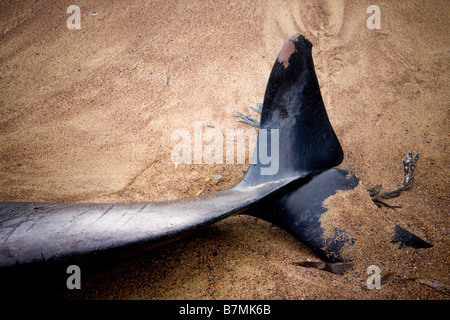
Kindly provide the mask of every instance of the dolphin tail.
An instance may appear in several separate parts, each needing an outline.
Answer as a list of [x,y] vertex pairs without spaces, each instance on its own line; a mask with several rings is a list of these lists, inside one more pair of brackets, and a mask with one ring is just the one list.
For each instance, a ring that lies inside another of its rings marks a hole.
[[[295,34],[288,38],[284,44],[275,62],[269,78],[264,97],[257,144],[251,165],[243,182],[252,185],[294,176],[299,177],[331,168],[340,164],[343,159],[343,151],[327,115],[315,70],[312,55],[312,44],[301,35]],[[271,155],[271,163],[267,165],[267,159],[263,159],[266,153]]]
[[[331,261],[352,260],[363,243],[362,239],[373,236],[378,232],[372,227],[379,226],[383,232],[385,243],[399,243],[417,248],[429,248],[430,244],[392,222],[379,212],[366,216],[360,211],[362,207],[367,208],[367,213],[377,211],[366,190],[362,191],[361,183],[355,174],[345,169],[332,169],[343,161],[343,151],[328,118],[321,94],[313,63],[311,43],[301,35],[295,34],[287,39],[276,60],[269,78],[264,100],[260,124],[260,135],[255,153],[262,148],[270,150],[270,146],[261,134],[265,129],[268,133],[274,129],[279,131],[279,171],[271,175],[261,174],[267,165],[262,162],[258,155],[254,154],[254,162],[244,180],[246,184],[262,183],[284,177],[302,176],[282,194],[274,193],[263,200],[257,210],[252,215],[265,219],[284,229]],[[343,194],[354,198],[353,207],[347,206],[346,212],[338,202],[334,206],[326,204],[337,194]],[[360,222],[358,230],[352,220]],[[344,215],[347,220],[343,222]]]
[[[312,59],[311,43],[302,36],[297,34],[288,38],[276,60],[269,78],[265,94],[256,149],[249,170],[242,181],[230,189],[186,199],[156,203],[111,204],[30,203],[0,202],[0,267],[10,267],[54,261],[69,261],[116,255],[119,250],[129,256],[174,241],[202,227],[237,213],[247,213],[271,221],[331,259],[340,260],[352,255],[342,249],[364,237],[353,226],[350,219],[345,223],[341,218],[347,216],[338,210],[332,216],[329,209],[325,210],[328,199],[341,190],[352,190],[356,188],[356,180],[348,171],[341,169],[330,169],[342,162],[343,152],[326,113]],[[392,238],[411,243],[421,243],[409,234],[395,232],[395,227],[386,226],[386,230],[393,231]],[[370,232],[370,223],[365,223],[365,231]]]
[[400,248],[407,246],[415,248],[430,248],[432,245],[393,222],[374,204],[367,191],[357,176],[349,170],[342,168],[333,168],[312,176],[297,187],[292,187],[290,191],[286,191],[280,196],[271,195],[265,198],[253,215],[273,223],[283,229],[318,253],[328,261],[335,262],[352,261],[361,256],[370,252],[374,262],[375,256],[384,257]]
[[[133,253],[144,251],[177,239],[207,225],[233,214],[242,213],[258,206],[259,201],[273,192],[282,190],[286,185],[319,171],[333,167],[341,162],[343,152],[326,114],[312,60],[311,43],[302,36],[296,35],[286,41],[276,61],[269,79],[265,95],[257,148],[260,152],[266,146],[266,154],[279,155],[271,168],[256,151],[256,159],[241,182],[232,188],[211,194],[161,203],[106,204],[96,203],[31,203],[0,202],[0,267],[58,261],[70,261],[107,255],[117,255],[119,251]],[[278,134],[278,143],[265,145],[261,141],[266,141]],[[266,129],[267,137],[263,135]]]

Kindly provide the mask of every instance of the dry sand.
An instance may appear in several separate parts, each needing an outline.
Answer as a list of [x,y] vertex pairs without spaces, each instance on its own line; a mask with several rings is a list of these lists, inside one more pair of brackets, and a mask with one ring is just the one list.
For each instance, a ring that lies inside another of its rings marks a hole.
[[[328,115],[346,153],[342,167],[353,169],[367,187],[381,183],[385,191],[399,186],[403,177],[401,162],[409,151],[421,153],[414,187],[389,203],[403,206],[398,210],[379,209],[395,222],[435,245],[427,250],[402,249],[378,262],[383,276],[390,272],[397,278],[414,277],[450,284],[448,261],[449,239],[448,141],[449,137],[449,27],[450,5],[448,1],[286,1],[192,1],[78,1],[81,11],[81,30],[69,30],[66,25],[68,2],[21,1],[0,3],[0,59],[1,201],[97,201],[106,202],[159,201],[219,190],[234,185],[243,175],[246,165],[181,165],[176,168],[171,161],[171,133],[179,127],[192,131],[195,120],[222,130],[243,128],[232,115],[234,109],[247,112],[247,106],[262,100],[270,70],[285,39],[293,33],[304,34],[313,44],[313,56]],[[63,293],[64,298],[91,299],[448,299],[449,295],[418,281],[388,281],[378,290],[365,289],[370,252],[343,276],[299,266],[294,263],[305,260],[320,261],[312,251],[273,225],[249,216],[235,216],[220,222],[193,236],[132,261],[83,279],[83,290]],[[380,5],[381,30],[371,30],[366,27],[367,7],[372,4]],[[211,174],[224,176],[218,181],[209,179]],[[357,211],[361,205],[356,198],[353,205]]]

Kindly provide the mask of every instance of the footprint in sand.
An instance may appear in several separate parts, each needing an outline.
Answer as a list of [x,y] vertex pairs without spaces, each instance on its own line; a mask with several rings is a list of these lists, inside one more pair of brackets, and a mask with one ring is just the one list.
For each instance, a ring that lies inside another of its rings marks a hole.
[[[326,76],[330,76],[341,70],[344,66],[343,54],[345,46],[351,41],[357,29],[365,26],[365,15],[366,9],[363,5],[359,6],[346,7],[346,2],[343,0],[327,0],[296,2],[281,0],[268,1],[265,7],[265,17],[263,29],[264,35],[266,55],[270,57],[285,40],[290,35],[294,33],[298,33],[302,34],[312,42],[315,49],[316,63],[316,68],[319,73],[325,72]],[[326,54],[326,59],[320,58]]]

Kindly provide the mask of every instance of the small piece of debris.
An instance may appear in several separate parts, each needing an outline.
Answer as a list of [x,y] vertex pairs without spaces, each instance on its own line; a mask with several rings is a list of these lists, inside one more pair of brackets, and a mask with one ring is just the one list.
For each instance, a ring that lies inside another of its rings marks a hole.
[[211,175],[210,178],[212,179],[219,180],[223,178],[223,176],[219,175]]
[[444,283],[438,281],[434,279],[426,278],[419,278],[415,280],[415,282],[420,284],[425,285],[438,291],[448,295],[450,294],[450,286],[449,286]]
[[418,284],[424,285],[429,287],[435,290],[448,295],[450,294],[450,286],[444,283],[431,278],[411,277],[402,278],[393,274],[392,272],[389,272],[381,278],[380,284],[384,284],[391,281],[396,282],[401,282],[412,281]]
[[407,161],[404,160],[402,161],[404,173],[403,183],[401,187],[393,191],[383,193],[379,195],[378,194],[381,190],[381,185],[378,184],[374,187],[367,190],[371,198],[378,207],[384,206],[391,209],[401,208],[401,206],[392,206],[379,199],[388,199],[400,196],[400,194],[402,191],[410,189],[414,182],[415,171],[419,157],[419,152],[413,157],[413,152],[408,152]]
[[343,263],[339,262],[335,263],[321,262],[301,261],[302,262],[297,262],[294,264],[304,267],[310,268],[314,268],[341,275],[345,273],[346,271],[352,267],[352,263]]
[[94,16],[98,15],[98,12],[93,12],[90,14]]

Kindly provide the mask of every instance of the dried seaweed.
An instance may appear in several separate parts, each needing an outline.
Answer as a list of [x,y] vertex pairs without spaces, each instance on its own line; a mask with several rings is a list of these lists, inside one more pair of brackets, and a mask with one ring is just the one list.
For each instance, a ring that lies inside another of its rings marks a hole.
[[[233,116],[243,118],[236,121],[241,122],[242,122],[247,124],[258,128],[260,123],[260,120],[254,118],[245,113],[236,110],[233,111]],[[256,103],[256,108],[249,106],[249,108],[258,113],[261,114],[262,112],[263,103],[258,102],[260,103]]]
[[450,294],[450,286],[443,283],[434,279],[428,278],[419,278],[415,279],[415,282],[420,284],[425,285],[438,291],[448,295]]
[[399,282],[412,281],[418,284],[427,286],[435,290],[448,295],[450,294],[450,286],[444,283],[431,278],[415,277],[408,277],[402,278],[398,276],[396,276],[392,273],[388,272],[385,276],[383,276],[381,280],[381,284],[383,284],[389,281],[390,282]]
[[388,199],[400,196],[401,192],[410,188],[414,184],[414,179],[415,171],[419,157],[419,152],[413,157],[413,152],[408,152],[407,161],[402,160],[404,173],[403,183],[400,187],[395,190],[379,194],[382,186],[377,184],[372,188],[367,189],[368,192],[375,204],[379,207],[383,206],[387,207],[391,209],[401,208],[401,206],[392,206],[379,199]]

